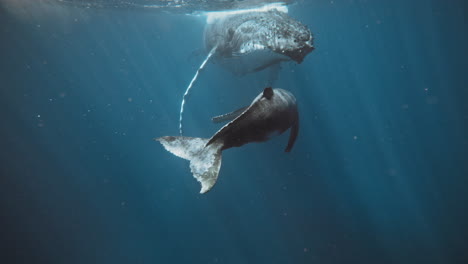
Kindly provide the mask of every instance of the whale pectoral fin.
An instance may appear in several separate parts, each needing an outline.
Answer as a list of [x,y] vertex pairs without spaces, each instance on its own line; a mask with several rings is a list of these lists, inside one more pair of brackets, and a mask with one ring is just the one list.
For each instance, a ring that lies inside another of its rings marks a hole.
[[189,93],[194,83],[197,79],[199,74],[204,68],[206,64],[216,51],[217,47],[216,45],[215,47],[213,47],[208,55],[197,70],[194,76],[186,89],[186,90],[182,98],[179,116],[179,132],[181,136],[183,133],[183,120],[184,106]]
[[290,134],[287,147],[286,146],[285,152],[290,152],[293,147],[295,142],[298,135],[299,129],[299,120],[298,118],[291,128],[290,133]]
[[232,112],[217,116],[216,116],[211,119],[213,123],[218,123],[228,121],[230,121],[234,119],[244,112],[248,107],[248,106],[244,107],[243,107]]

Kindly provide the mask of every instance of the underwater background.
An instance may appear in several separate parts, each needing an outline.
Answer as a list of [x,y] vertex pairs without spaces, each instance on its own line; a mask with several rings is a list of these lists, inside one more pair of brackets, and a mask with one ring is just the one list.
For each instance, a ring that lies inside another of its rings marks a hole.
[[[380,263],[468,263],[468,105],[468,22],[466,1],[346,0],[297,1],[289,6],[289,15],[307,25],[314,34],[316,49],[299,65],[285,63],[275,86],[291,91],[298,100],[301,126],[298,139],[292,153],[284,153],[288,133],[259,144],[251,144],[225,151],[218,182],[210,192],[200,195],[199,183],[191,176],[188,162],[169,153],[152,138],[178,134],[179,104],[186,87],[206,55],[202,40],[205,17],[198,15],[186,15],[149,9],[91,8],[56,1],[0,0],[0,139],[1,263]],[[249,104],[264,88],[263,73],[237,77],[210,62],[195,84],[185,110],[185,136],[211,137],[221,126],[210,122],[210,118]]]

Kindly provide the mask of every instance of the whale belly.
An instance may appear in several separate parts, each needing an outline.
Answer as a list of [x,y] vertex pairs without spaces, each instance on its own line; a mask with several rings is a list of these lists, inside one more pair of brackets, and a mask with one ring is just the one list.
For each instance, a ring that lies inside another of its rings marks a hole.
[[228,70],[237,75],[246,75],[244,74],[260,71],[280,62],[290,60],[290,58],[286,56],[272,51],[268,49],[261,49],[242,54],[237,55],[230,57],[217,57],[215,62],[220,65],[224,68]]

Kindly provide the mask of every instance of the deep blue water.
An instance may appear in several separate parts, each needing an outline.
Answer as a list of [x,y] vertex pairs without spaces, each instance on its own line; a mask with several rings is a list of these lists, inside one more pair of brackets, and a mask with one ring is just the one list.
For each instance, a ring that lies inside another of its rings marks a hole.
[[[0,12],[0,100],[1,128],[0,133],[1,263],[380,263],[468,263],[467,197],[468,177],[468,37],[467,4],[463,1],[382,1],[302,1],[290,7],[290,15],[309,26],[315,37],[315,49],[301,65],[284,65],[276,86],[290,90],[298,99],[301,122],[300,134],[292,153],[283,153],[288,134],[260,143],[224,151],[219,181],[209,193],[200,196],[198,183],[191,175],[188,162],[172,155],[152,138],[177,134],[179,103],[186,86],[204,57],[202,38],[204,18],[138,10],[88,9],[59,6],[55,8],[29,8],[2,0]],[[195,86],[186,107],[186,136],[210,137],[220,126],[209,123],[209,118],[248,104],[263,88],[261,74],[238,78],[210,63]]]

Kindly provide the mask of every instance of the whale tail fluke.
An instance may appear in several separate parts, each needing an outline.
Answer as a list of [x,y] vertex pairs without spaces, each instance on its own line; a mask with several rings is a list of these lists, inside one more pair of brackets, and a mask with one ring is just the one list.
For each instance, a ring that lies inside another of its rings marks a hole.
[[179,136],[167,136],[154,139],[158,141],[164,146],[164,148],[168,151],[177,156],[190,161],[190,167],[193,175],[201,184],[201,189],[200,193],[205,193],[213,187],[217,180],[221,164],[223,143],[219,141],[214,142],[207,146],[206,146],[209,140],[210,139]]

